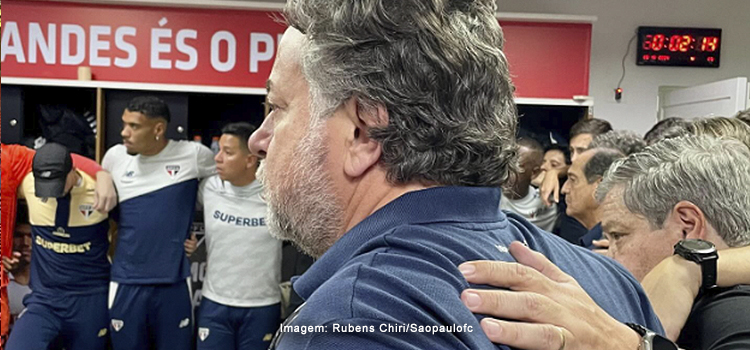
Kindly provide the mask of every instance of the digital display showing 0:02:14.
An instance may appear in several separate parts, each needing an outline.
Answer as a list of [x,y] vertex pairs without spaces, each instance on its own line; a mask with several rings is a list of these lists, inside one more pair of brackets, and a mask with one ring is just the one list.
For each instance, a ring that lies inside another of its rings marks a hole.
[[707,37],[695,37],[691,35],[675,35],[667,36],[663,34],[647,34],[644,39],[642,46],[643,50],[659,52],[664,49],[673,52],[687,52],[691,51],[704,52],[715,52],[718,47],[720,38],[715,36]]
[[686,28],[650,27],[639,27],[638,32],[637,65],[712,67],[718,67],[721,42],[721,29]]

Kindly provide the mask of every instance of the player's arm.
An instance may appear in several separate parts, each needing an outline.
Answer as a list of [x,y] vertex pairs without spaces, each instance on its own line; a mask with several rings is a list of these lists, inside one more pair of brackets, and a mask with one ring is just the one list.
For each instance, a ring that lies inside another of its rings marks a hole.
[[544,204],[548,206],[559,202],[559,196],[561,187],[559,178],[560,172],[556,170],[552,169],[544,172],[544,178],[540,187],[540,196]]
[[[697,264],[675,255],[664,260],[648,273],[642,282],[643,287],[646,292],[670,339],[677,339],[692,309],[693,301],[698,295],[702,281],[701,269]],[[721,287],[729,287],[741,284],[750,284],[750,246],[722,250],[718,252],[719,256],[717,264],[717,284]]]
[[209,148],[204,145],[198,143],[194,143],[196,148],[196,159],[197,163],[198,175],[199,179],[207,178],[216,173],[216,165],[214,159],[214,154]]

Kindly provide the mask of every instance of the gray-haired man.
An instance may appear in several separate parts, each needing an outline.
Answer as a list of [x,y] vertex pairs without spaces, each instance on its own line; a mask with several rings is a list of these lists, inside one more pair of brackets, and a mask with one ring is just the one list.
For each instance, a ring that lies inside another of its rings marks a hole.
[[[511,260],[507,247],[514,240],[524,240],[575,275],[598,302],[621,320],[639,320],[660,327],[637,282],[615,263],[541,231],[519,216],[499,212],[500,186],[506,181],[516,162],[515,135],[517,119],[507,62],[502,52],[502,33],[495,17],[495,0],[472,1],[374,0],[290,0],[284,13],[292,26],[284,33],[268,83],[268,101],[273,110],[248,142],[253,153],[265,157],[258,172],[269,209],[268,226],[272,235],[292,240],[317,260],[305,274],[293,282],[294,290],[307,301],[282,327],[282,332],[271,345],[283,349],[492,349],[492,343],[478,331],[479,320],[461,304],[459,293],[468,286],[456,265],[471,259]],[[560,329],[554,336],[566,336]]]
[[[696,301],[678,340],[679,345],[686,349],[749,349],[750,343],[750,286],[736,286],[727,289],[707,288],[715,283],[716,271],[710,245],[720,249],[750,245],[750,216],[747,210],[750,206],[750,150],[739,141],[698,136],[663,140],[641,152],[614,163],[597,189],[597,198],[601,203],[602,228],[610,241],[609,253],[626,267],[640,280],[652,269],[676,251],[686,258],[704,257],[706,262],[699,263],[704,271],[702,293]],[[554,301],[575,296],[576,289],[564,275],[548,273],[557,269],[546,262],[537,261],[531,264],[553,281],[542,278],[526,278],[525,289],[549,298],[536,307],[535,315],[544,315],[533,322],[559,325],[575,334],[575,340],[567,345],[571,348],[593,348],[619,333],[608,328],[611,320],[590,321],[586,316],[592,306],[578,296],[582,309],[574,303],[563,304],[564,309],[557,308]],[[559,349],[559,343],[539,346],[535,343],[513,343],[520,348]],[[494,314],[509,319],[520,319],[518,315],[477,308],[476,312]],[[501,296],[501,292],[483,293],[484,306],[492,304],[489,300]],[[639,344],[627,342],[611,349],[637,349]],[[495,276],[490,282],[513,288],[501,281],[513,277]],[[557,319],[547,312],[551,308],[556,310],[564,319]],[[517,339],[535,339],[527,332]],[[478,270],[487,271],[486,263],[479,263]],[[505,337],[495,337],[494,341],[503,342]],[[506,334],[515,334],[509,325]],[[690,244],[705,248],[700,251]],[[668,347],[653,349],[673,349]]]

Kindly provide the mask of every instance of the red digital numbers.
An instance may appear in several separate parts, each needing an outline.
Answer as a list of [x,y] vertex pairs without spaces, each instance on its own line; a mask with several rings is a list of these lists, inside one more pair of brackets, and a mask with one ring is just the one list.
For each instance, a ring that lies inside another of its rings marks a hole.
[[665,35],[661,34],[657,34],[653,36],[651,47],[651,50],[655,51],[659,51],[664,47],[665,39]]
[[719,54],[721,50],[721,29],[707,28],[648,27],[644,26],[638,28],[638,36],[639,40],[637,65],[679,66],[696,66],[719,67]]
[[[673,35],[668,38],[663,34],[658,34],[652,35],[648,34],[643,42],[643,49],[651,51],[660,51],[663,49],[673,52],[686,52],[695,47],[691,46],[695,41],[694,37],[690,35]],[[712,42],[704,39],[704,46],[710,47]],[[714,51],[716,47],[715,41],[712,46]]]
[[701,44],[701,51],[708,52],[715,52],[717,49],[719,41],[719,37],[704,37]]

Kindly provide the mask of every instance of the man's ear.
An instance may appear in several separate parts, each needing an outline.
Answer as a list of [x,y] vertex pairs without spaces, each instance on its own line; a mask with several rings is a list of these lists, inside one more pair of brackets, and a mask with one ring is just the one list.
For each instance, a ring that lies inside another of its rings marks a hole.
[[163,119],[160,118],[155,120],[154,131],[155,136],[159,138],[160,139],[164,139],[166,134],[167,122]]
[[353,125],[351,133],[348,137],[346,156],[344,170],[347,176],[355,178],[364,175],[367,170],[376,165],[380,158],[382,149],[381,144],[369,136],[370,130],[387,126],[389,118],[387,110],[383,104],[364,104],[358,98],[354,97],[345,103],[345,109],[351,120]]
[[673,208],[671,213],[667,219],[671,220],[671,224],[676,225],[681,230],[683,239],[706,239],[708,234],[707,229],[707,224],[705,216],[701,209],[691,202],[687,201],[679,201]]

